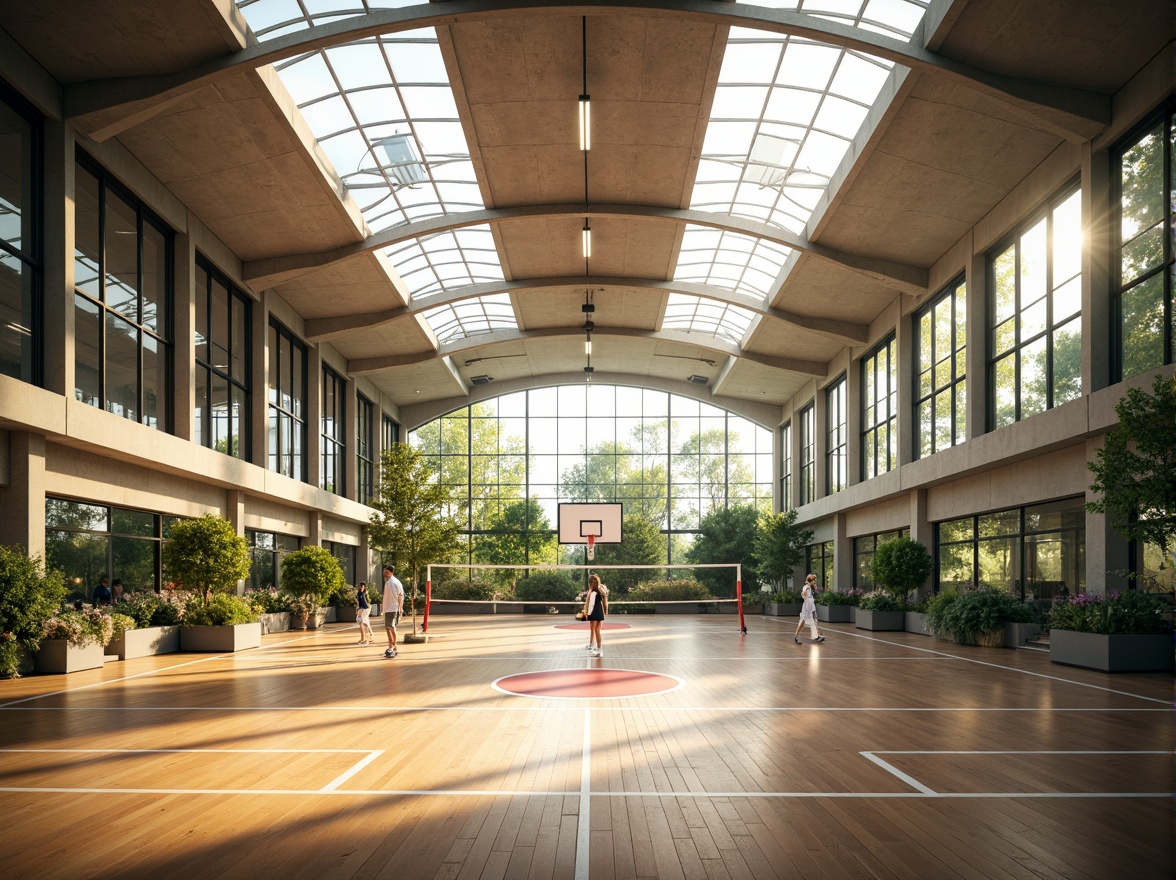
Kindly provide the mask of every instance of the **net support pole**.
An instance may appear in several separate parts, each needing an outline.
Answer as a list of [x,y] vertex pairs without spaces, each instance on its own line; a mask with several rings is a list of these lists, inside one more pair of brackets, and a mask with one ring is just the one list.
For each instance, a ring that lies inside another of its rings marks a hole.
[[740,575],[737,581],[736,595],[739,619],[740,633],[747,634],[747,628],[745,622],[742,598],[742,581]]
[[427,633],[428,629],[429,610],[431,601],[431,566],[428,567],[425,588],[425,601],[422,628],[422,632]]

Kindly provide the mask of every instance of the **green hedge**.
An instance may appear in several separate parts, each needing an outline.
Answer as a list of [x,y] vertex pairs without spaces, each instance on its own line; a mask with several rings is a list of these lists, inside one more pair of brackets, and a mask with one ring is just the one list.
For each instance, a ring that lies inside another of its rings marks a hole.
[[432,590],[432,598],[457,601],[489,601],[500,598],[498,589],[492,584],[486,581],[474,579],[475,580],[453,580],[434,586]]
[[706,586],[696,580],[690,579],[657,580],[630,591],[626,598],[627,600],[644,602],[663,601],[706,601],[713,598]]
[[580,585],[569,575],[554,571],[538,571],[515,583],[514,598],[519,601],[530,602],[548,602],[575,601],[577,594],[581,589]]

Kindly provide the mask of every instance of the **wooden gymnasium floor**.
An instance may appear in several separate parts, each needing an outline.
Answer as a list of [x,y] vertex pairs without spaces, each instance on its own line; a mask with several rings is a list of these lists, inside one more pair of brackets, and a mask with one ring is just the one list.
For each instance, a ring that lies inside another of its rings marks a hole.
[[[586,659],[586,633],[554,628],[568,616],[434,617],[430,643],[404,646],[397,660],[383,660],[381,648],[359,648],[352,624],[264,637],[263,648],[228,656],[177,654],[116,663],[88,672],[0,681],[0,876],[7,878],[647,878],[1170,878],[1173,840],[1171,675],[1109,675],[1052,665],[1045,654],[1000,649],[960,648],[909,633],[877,634],[827,624],[827,644],[793,644],[794,619],[748,618],[750,633],[740,637],[734,616],[613,616],[633,628],[606,633],[604,659]],[[609,699],[540,698],[505,694],[491,685],[502,676],[547,670],[596,668],[658,673],[680,679],[680,687],[657,695]]]

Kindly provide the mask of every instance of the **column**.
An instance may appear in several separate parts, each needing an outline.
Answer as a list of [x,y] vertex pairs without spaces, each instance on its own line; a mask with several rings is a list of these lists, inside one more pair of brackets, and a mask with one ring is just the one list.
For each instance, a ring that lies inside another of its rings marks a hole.
[[195,305],[193,291],[195,272],[195,246],[191,234],[182,233],[175,236],[174,284],[174,383],[173,396],[174,418],[174,433],[178,438],[199,444],[203,438],[194,436],[194,368],[195,346]]
[[13,431],[8,435],[9,479],[7,487],[0,489],[0,508],[5,512],[0,518],[0,544],[24,546],[31,556],[45,556],[45,465],[46,443],[44,435],[22,431]]
[[75,146],[72,132],[63,122],[47,119],[44,125],[44,234],[45,238],[43,340],[44,385],[46,389],[70,398],[74,397],[74,322],[75,176],[76,164],[74,154]]

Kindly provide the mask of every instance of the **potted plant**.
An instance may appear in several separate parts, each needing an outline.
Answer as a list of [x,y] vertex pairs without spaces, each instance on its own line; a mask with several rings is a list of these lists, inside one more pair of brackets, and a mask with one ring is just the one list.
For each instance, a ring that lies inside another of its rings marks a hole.
[[[127,660],[126,651],[127,634],[136,632],[136,621],[132,616],[114,610],[109,616],[111,621],[111,635],[104,647],[105,656],[117,656],[119,660]],[[122,607],[125,603],[120,602],[117,607]]]
[[307,611],[307,628],[317,628],[320,622],[327,622],[321,610],[331,595],[345,586],[341,567],[333,555],[323,547],[308,545],[288,554],[283,561],[280,579],[281,589],[292,597],[290,607],[292,627],[296,628],[294,617],[301,619],[302,611]]
[[783,590],[771,593],[765,598],[765,613],[771,616],[799,616],[804,599],[798,591]]
[[932,598],[929,594],[919,599],[917,591],[909,597],[904,610],[904,631],[922,635],[931,636],[932,632],[927,623],[927,610]]
[[1172,626],[1165,599],[1137,590],[1127,590],[1106,595],[1076,594],[1055,606],[1050,617],[1050,658],[1052,662],[1114,672],[1173,671]]
[[742,591],[741,599],[743,610],[745,614],[763,614],[765,608],[766,598],[769,594],[765,591],[761,590]]
[[860,596],[855,617],[856,628],[874,631],[902,631],[905,627],[905,605],[886,590],[874,590]]
[[53,570],[45,571],[41,559],[37,557],[30,558],[22,548],[0,546],[0,677],[18,677],[22,668],[27,666],[44,637],[44,625],[61,603],[67,590],[62,573]]
[[214,595],[206,605],[196,595],[189,600],[183,614],[181,632],[181,650],[187,652],[231,652],[260,647],[261,627],[254,609],[244,598],[231,594],[222,593]]
[[109,615],[97,610],[80,611],[68,610],[62,611],[46,620],[43,625],[43,639],[36,653],[36,670],[41,673],[60,674],[101,667],[105,661],[105,646],[110,640],[113,629],[113,624]]
[[937,637],[947,639],[961,645],[978,645],[988,647],[1004,647],[1006,643],[1005,624],[1009,622],[1030,622],[1034,611],[1002,590],[982,588],[959,593],[945,590],[928,604],[927,623]]
[[858,599],[858,595],[856,591],[821,590],[815,597],[815,602],[817,607],[818,619],[823,622],[852,622]]
[[[917,595],[917,591],[926,583],[933,569],[933,561],[925,546],[921,543],[909,538],[898,538],[885,542],[877,547],[870,566],[871,577],[878,587],[890,594],[900,605],[905,606],[912,595]],[[918,611],[909,611],[903,606],[903,626],[897,628],[926,634],[925,622]],[[908,614],[912,615],[908,625]]]
[[333,592],[328,600],[328,604],[335,609],[335,621],[340,622],[355,622],[358,608],[358,597],[356,587],[345,584]]
[[258,616],[263,635],[272,633],[285,632],[291,629],[291,620],[288,595],[281,592],[273,587],[267,589],[251,591],[246,594],[246,598],[253,607]]
[[108,651],[119,655],[122,660],[179,651],[179,625],[183,604],[188,594],[177,596],[175,590],[161,594],[145,591],[139,591],[125,594],[118,606],[120,612],[124,613],[134,620],[134,627],[123,631],[121,639],[117,633],[108,647]]

